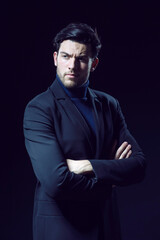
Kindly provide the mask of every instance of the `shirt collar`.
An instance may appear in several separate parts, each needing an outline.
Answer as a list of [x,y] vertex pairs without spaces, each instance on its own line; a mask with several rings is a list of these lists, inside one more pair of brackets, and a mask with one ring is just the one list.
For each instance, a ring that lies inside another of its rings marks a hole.
[[87,89],[89,85],[89,80],[87,80],[87,82],[81,86],[77,88],[74,88],[70,89],[65,87],[60,79],[58,75],[56,75],[56,77],[58,81],[68,96],[72,98],[86,98],[87,90]]

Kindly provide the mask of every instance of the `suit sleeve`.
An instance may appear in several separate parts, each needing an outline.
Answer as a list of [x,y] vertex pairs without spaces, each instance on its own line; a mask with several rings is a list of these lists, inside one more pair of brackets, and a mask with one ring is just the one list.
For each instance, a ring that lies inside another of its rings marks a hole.
[[101,159],[103,160],[97,159],[91,159],[90,161],[94,170],[95,175],[98,182],[107,183],[107,184],[124,185],[132,184],[136,183],[140,181],[144,178],[145,173],[145,169],[146,163],[144,155],[141,149],[138,144],[134,138],[130,133],[128,129],[118,101],[116,101],[116,115],[114,123],[113,122],[114,128],[115,136],[118,141],[117,148],[125,141],[132,145],[132,153],[130,157],[126,159],[119,159],[121,160],[113,159]]
[[34,102],[29,103],[25,110],[24,117],[24,128],[25,144],[32,163],[35,174],[37,178],[48,194],[52,197],[60,196],[65,194],[72,193],[81,193],[87,192],[93,189],[96,182],[96,178],[87,178],[86,176],[75,174],[69,171],[63,152],[60,147],[57,141],[54,129],[53,119],[51,118],[51,114],[50,109],[47,110],[46,106],[42,106],[38,103],[34,101]]

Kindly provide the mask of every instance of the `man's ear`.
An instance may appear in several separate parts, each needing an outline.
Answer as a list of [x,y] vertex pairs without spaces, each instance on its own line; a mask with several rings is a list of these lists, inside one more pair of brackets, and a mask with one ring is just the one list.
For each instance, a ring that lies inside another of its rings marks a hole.
[[57,52],[55,52],[53,53],[54,65],[57,66],[57,56],[58,56]]
[[96,68],[99,62],[99,59],[97,58],[95,58],[92,63],[91,72],[93,72]]

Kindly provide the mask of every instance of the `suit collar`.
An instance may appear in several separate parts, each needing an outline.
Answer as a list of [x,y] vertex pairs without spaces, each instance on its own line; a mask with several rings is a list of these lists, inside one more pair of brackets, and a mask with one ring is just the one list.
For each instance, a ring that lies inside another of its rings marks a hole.
[[50,87],[49,87],[52,92],[54,96],[57,100],[62,99],[64,99],[68,97],[64,90],[56,78]]

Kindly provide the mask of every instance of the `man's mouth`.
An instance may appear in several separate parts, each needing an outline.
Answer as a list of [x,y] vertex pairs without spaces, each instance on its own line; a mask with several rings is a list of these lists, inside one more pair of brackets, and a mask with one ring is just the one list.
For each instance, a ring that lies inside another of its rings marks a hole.
[[78,76],[77,74],[69,73],[65,74],[65,75],[71,78],[74,78]]

